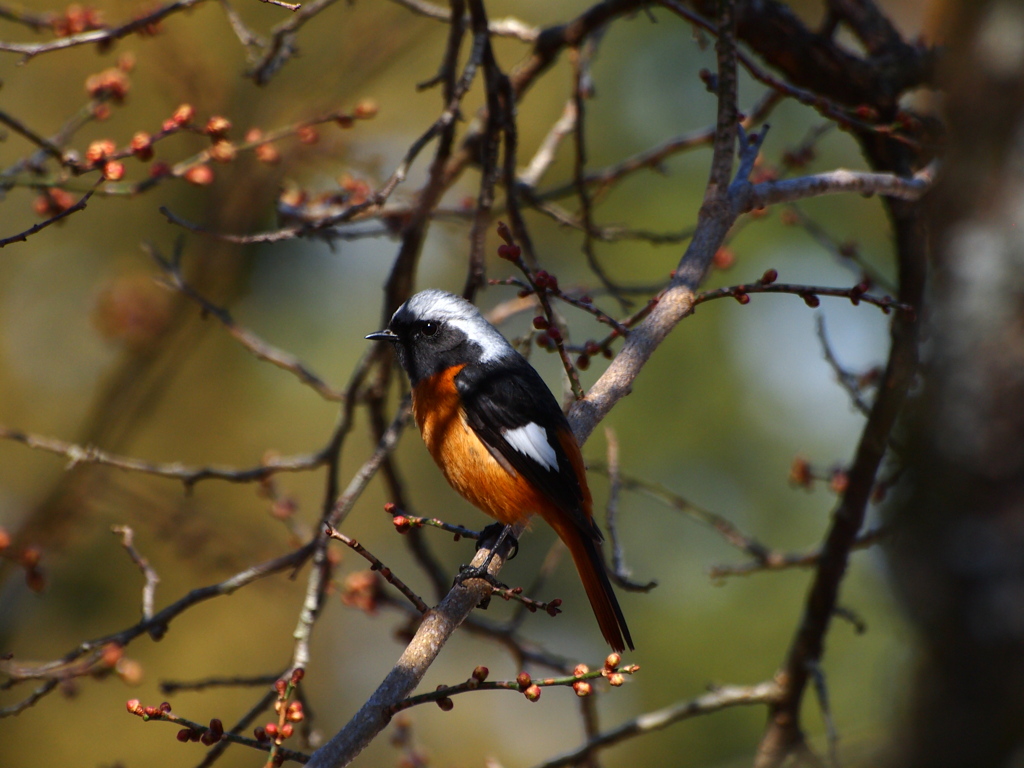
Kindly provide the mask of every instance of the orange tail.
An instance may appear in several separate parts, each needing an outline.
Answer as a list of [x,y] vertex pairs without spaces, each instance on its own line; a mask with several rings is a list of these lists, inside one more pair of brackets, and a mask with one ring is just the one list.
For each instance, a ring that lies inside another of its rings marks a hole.
[[627,645],[631,651],[634,646],[629,630],[607,574],[597,539],[580,530],[575,524],[568,520],[548,518],[547,522],[552,525],[556,532],[569,549],[604,638],[615,652],[622,652]]

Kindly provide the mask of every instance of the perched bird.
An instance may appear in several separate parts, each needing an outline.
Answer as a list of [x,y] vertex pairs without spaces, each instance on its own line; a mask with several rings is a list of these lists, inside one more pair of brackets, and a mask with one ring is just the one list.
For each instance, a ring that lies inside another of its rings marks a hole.
[[608,579],[600,549],[602,535],[592,517],[592,503],[581,452],[558,402],[534,368],[469,301],[437,289],[417,293],[396,311],[386,329],[365,338],[391,342],[411,382],[414,415],[427,448],[452,487],[479,509],[507,526],[525,522],[536,512],[553,528],[570,551],[604,637],[615,652],[634,647],[626,622]]

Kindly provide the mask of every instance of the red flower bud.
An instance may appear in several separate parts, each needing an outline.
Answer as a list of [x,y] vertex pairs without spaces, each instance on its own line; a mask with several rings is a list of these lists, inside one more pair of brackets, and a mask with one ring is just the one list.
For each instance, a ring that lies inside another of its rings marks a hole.
[[356,118],[367,119],[374,117],[378,113],[379,109],[378,105],[373,99],[364,99],[357,104],[353,113]]
[[129,145],[134,156],[141,161],[149,161],[153,156],[152,137],[147,132],[139,131],[134,134]]
[[213,171],[207,165],[201,164],[193,166],[186,171],[184,178],[190,183],[197,186],[206,186],[212,183],[214,179]]
[[171,118],[171,120],[175,126],[180,127],[191,123],[195,116],[195,110],[193,106],[187,103],[183,103],[176,109]]
[[103,175],[105,180],[110,181],[120,181],[124,176],[125,172],[125,168],[122,162],[118,161],[108,161],[103,168]]
[[591,683],[587,681],[580,680],[573,683],[573,689],[578,697],[584,697],[592,694],[593,691]]
[[521,249],[517,245],[505,243],[498,247],[498,256],[503,259],[513,262],[517,262],[521,255]]
[[226,118],[222,116],[213,116],[209,118],[204,130],[206,134],[216,139],[221,139],[225,136],[227,132],[232,126],[231,122]]

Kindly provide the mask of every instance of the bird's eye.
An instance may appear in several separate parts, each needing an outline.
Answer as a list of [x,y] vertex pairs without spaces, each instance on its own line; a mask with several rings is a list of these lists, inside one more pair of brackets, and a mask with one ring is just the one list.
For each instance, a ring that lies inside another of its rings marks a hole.
[[434,336],[437,332],[438,326],[435,322],[427,321],[422,324],[421,329],[422,334],[429,337]]

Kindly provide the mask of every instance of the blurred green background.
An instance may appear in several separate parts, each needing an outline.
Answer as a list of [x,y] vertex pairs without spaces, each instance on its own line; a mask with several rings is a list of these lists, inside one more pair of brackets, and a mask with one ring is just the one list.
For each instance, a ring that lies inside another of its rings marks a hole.
[[[414,88],[437,72],[447,28],[390,3],[366,1],[330,7],[298,35],[301,54],[264,88],[241,76],[247,61],[220,7],[211,3],[169,18],[155,39],[128,38],[104,54],[88,46],[31,59],[0,54],[0,108],[49,136],[85,101],[84,79],[130,51],[138,59],[128,100],[107,121],[86,126],[73,145],[109,136],[122,147],[136,130],[155,131],[182,101],[233,121],[233,139],[373,97],[381,113],[348,131],[325,125],[318,145],[282,142],[283,163],[269,168],[247,155],[216,170],[210,188],[171,182],[135,198],[93,198],[86,211],[4,250],[0,259],[0,424],[155,461],[252,466],[269,450],[289,454],[318,450],[328,438],[338,411],[286,373],[256,361],[215,324],[155,284],[143,240],[169,254],[182,233],[157,212],[160,205],[223,232],[252,232],[275,227],[273,203],[282,184],[329,192],[345,172],[376,186],[439,112],[440,94]],[[873,308],[825,298],[817,311],[792,296],[755,296],[747,307],[728,300],[706,304],[676,330],[603,425],[617,433],[624,472],[663,484],[775,548],[802,551],[817,546],[836,499],[822,484],[809,492],[787,484],[789,466],[798,453],[823,469],[849,460],[862,422],[831,374],[815,335],[815,314],[822,313],[840,362],[857,370],[885,361],[887,318]],[[24,661],[58,658],[80,641],[128,626],[138,619],[141,578],[108,526],[127,523],[160,576],[157,606],[288,549],[288,534],[253,486],[204,481],[189,495],[174,481],[85,466],[68,470],[63,459],[0,440],[0,524],[21,542],[42,547],[46,589],[30,593],[17,567],[8,567],[0,593],[0,650]],[[604,727],[726,683],[747,684],[769,679],[783,658],[799,617],[808,577],[802,570],[711,581],[708,567],[744,559],[714,532],[645,497],[625,494],[619,508],[625,555],[637,579],[660,582],[649,595],[621,594],[642,669],[627,685],[597,700]],[[145,724],[124,712],[126,698],[160,703],[160,681],[275,673],[288,664],[306,571],[297,580],[276,576],[186,612],[159,644],[141,637],[125,653],[143,667],[141,683],[86,678],[0,725],[4,765],[194,765],[203,747],[176,743],[171,725]],[[240,249],[189,232],[184,238],[185,267],[205,294],[266,340],[295,354],[340,388],[380,323],[381,288],[398,246],[387,237],[328,245],[314,240]],[[714,65],[713,49],[676,19],[657,11],[612,23],[592,67],[597,94],[588,104],[588,163],[600,167],[712,121],[715,105],[696,73]],[[841,598],[869,627],[863,635],[841,620],[828,635],[825,668],[845,765],[867,764],[898,709],[913,650],[890,595],[880,552],[856,553]],[[528,766],[579,744],[583,732],[571,689],[550,689],[536,705],[507,692],[458,697],[450,714],[429,706],[410,711],[416,739],[433,764]],[[342,606],[335,595],[317,626],[306,686],[318,730],[329,737],[355,711],[398,657],[400,617],[385,610],[373,618]],[[764,724],[763,708],[730,710],[619,745],[605,753],[608,765],[730,766],[747,763]],[[629,178],[599,200],[595,220],[663,232],[693,224],[711,153],[699,149]],[[710,286],[755,280],[770,266],[787,282],[847,286],[859,279],[797,227],[785,226],[776,210],[741,230],[731,245],[737,263],[711,277]],[[606,653],[571,565],[565,558],[543,596],[566,600],[562,616],[531,616],[527,634],[567,657],[597,665]],[[839,242],[853,242],[882,273],[892,274],[887,222],[878,201],[843,196],[808,202],[804,208]],[[408,431],[396,455],[417,511],[479,528],[484,518],[446,486],[413,430]],[[380,506],[389,499],[375,480],[344,529],[424,593],[428,589]],[[564,57],[519,104],[520,164],[524,166],[571,94],[572,73]],[[469,227],[448,222],[430,227],[417,286],[462,289]],[[630,241],[596,246],[608,273],[627,284],[664,281],[683,248]],[[581,254],[579,235],[531,213],[529,220],[541,263],[567,285],[596,285]],[[463,680],[478,663],[491,667],[493,680],[519,671],[498,646],[458,634],[425,679],[423,690]],[[253,690],[219,690],[171,696],[175,711],[192,719],[234,721],[257,698]],[[773,112],[764,157],[773,164],[822,120],[812,111],[786,101]],[[587,2],[488,2],[492,19],[512,14],[537,26],[571,18]],[[301,522],[316,523],[324,482],[321,472],[277,475],[277,489],[298,501]],[[865,166],[851,138],[835,130],[822,139],[809,171]],[[554,537],[538,524],[502,578],[528,585]],[[18,187],[3,200],[2,237],[31,226],[34,191]],[[924,2],[880,3],[910,37],[926,26]],[[371,445],[362,414],[344,452],[342,483],[363,462]],[[254,29],[265,30],[288,17],[282,9],[250,2],[236,9]],[[202,136],[178,136],[159,146],[157,156],[175,161],[202,149]],[[430,541],[453,574],[471,548],[438,533]],[[359,758],[362,765],[392,765],[400,754],[382,737]],[[13,133],[0,144],[0,168],[9,167],[32,148]],[[562,387],[556,357],[534,351],[533,360],[556,392]],[[545,185],[572,177],[572,146],[566,141]],[[506,70],[529,51],[518,41],[498,42],[498,61]],[[431,146],[394,197],[400,201],[422,182]],[[589,461],[605,460],[606,434],[600,428],[583,449]],[[232,747],[222,765],[262,765],[261,755]],[[812,695],[804,715],[820,747],[824,727]],[[445,197],[448,205],[476,192],[472,171]],[[134,3],[102,3],[109,22],[135,14]],[[513,288],[491,287],[479,300],[487,308],[514,296]],[[0,40],[39,39],[21,26],[3,22]],[[597,331],[569,307],[564,313],[580,339]],[[752,106],[763,89],[744,79],[740,106]],[[32,690],[26,684],[0,694],[0,707],[12,704]],[[343,551],[338,581],[365,563]],[[607,480],[590,474],[598,508],[607,499]],[[821,15],[820,2],[793,4],[810,21]],[[509,275],[490,245],[489,277]],[[519,315],[503,331],[524,334],[529,318]],[[129,159],[128,178],[142,178],[147,168]],[[589,386],[604,368],[597,360],[583,378]],[[467,115],[482,101],[477,87],[467,100]]]

